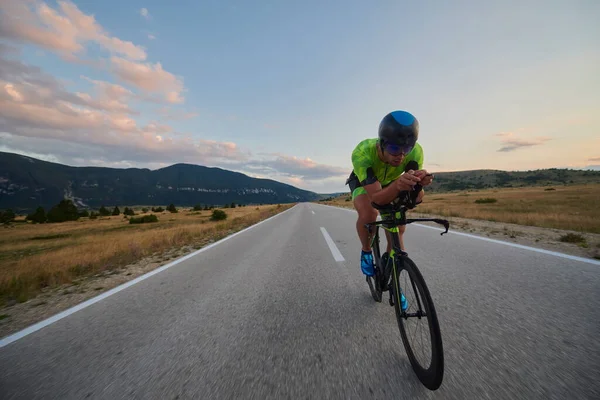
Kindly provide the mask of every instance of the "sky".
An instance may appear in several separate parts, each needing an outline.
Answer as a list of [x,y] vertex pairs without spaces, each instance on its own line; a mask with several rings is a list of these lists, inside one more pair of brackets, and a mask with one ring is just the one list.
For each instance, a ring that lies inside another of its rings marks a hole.
[[391,110],[406,110],[414,114],[420,123],[419,142],[424,149],[426,170],[434,172],[480,169],[525,170],[557,167],[600,169],[600,23],[600,2],[595,0],[420,1],[306,0],[216,1],[103,0],[71,1],[0,0],[0,149],[74,166],[137,167],[155,169],[178,163],[214,166],[282,182],[321,193],[348,191],[345,181],[352,169],[351,152],[362,139],[375,138],[380,120]]

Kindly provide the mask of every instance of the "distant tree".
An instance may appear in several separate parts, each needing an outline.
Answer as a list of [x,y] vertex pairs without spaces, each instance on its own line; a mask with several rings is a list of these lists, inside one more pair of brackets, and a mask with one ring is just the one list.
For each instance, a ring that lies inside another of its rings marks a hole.
[[97,219],[99,214],[95,212],[92,211],[89,218],[92,219]]
[[15,214],[12,209],[6,209],[4,212],[0,211],[0,223],[8,223],[14,220],[15,218]]
[[172,202],[167,208],[167,212],[168,211],[172,213],[177,213],[178,211]]
[[131,216],[135,215],[135,213],[133,209],[126,207],[125,208],[123,213],[127,216],[127,215]]
[[142,212],[145,213],[149,211],[149,209],[144,207],[143,209],[142,207]]
[[232,208],[236,208],[236,206],[235,202],[232,202],[230,207]]
[[154,212],[163,212],[164,210],[163,208],[159,206],[160,207],[155,207],[157,208],[153,207],[152,210]]
[[199,211],[203,210],[203,208],[201,204],[196,204],[195,206],[194,204],[193,210],[195,211]]
[[84,209],[84,210],[79,211],[79,213],[78,213],[80,217],[89,217],[89,211]]
[[109,210],[102,205],[99,210],[99,215],[102,216],[109,216],[111,214]]
[[114,216],[116,216],[120,215],[120,211],[118,207],[119,206],[115,206],[115,207],[112,212],[113,217]]
[[68,221],[75,221],[79,219],[79,213],[76,207],[72,201],[67,199],[62,199],[59,204],[54,206],[47,214],[47,221],[56,223]]
[[45,211],[43,207],[39,206],[34,213],[27,215],[26,220],[30,220],[34,223],[42,223],[46,222],[47,217]]

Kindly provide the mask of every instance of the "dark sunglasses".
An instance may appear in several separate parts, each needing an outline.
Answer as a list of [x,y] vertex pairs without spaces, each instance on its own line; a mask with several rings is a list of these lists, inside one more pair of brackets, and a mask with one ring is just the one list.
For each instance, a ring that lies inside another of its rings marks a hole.
[[390,154],[394,156],[397,156],[403,154],[405,155],[411,152],[413,148],[413,146],[407,145],[402,146],[394,144],[389,143],[385,145],[384,150]]

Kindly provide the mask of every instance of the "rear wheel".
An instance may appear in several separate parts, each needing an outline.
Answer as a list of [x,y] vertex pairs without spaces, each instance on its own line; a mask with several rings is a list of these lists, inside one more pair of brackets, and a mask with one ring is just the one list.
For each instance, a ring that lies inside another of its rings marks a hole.
[[[431,390],[439,389],[443,379],[444,363],[442,339],[438,319],[432,299],[423,277],[415,264],[407,257],[396,257],[392,276],[394,295],[394,305],[398,324],[406,352],[415,373],[424,386]],[[401,305],[401,297],[399,293],[403,293],[408,303],[407,309],[403,311]]]

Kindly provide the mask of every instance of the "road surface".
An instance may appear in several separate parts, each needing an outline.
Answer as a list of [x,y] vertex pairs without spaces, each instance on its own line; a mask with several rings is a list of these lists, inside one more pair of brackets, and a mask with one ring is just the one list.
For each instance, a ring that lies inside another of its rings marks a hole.
[[[354,212],[305,202],[196,255],[28,335],[0,348],[0,399],[119,399],[250,398],[257,399],[312,398],[473,399],[600,399],[600,266],[454,234],[440,236],[438,231],[411,225],[405,234],[408,251],[422,271],[432,293],[442,329],[446,368],[442,387],[433,393],[422,386],[412,371],[401,342],[392,306],[373,302],[358,265],[359,250]],[[324,238],[330,236],[334,251]]]

